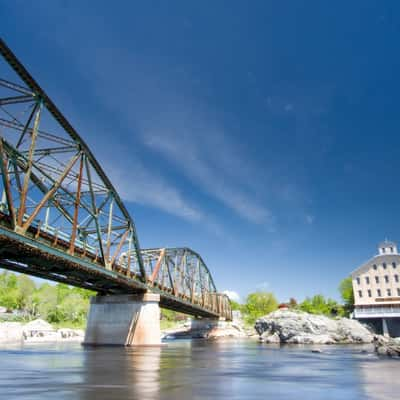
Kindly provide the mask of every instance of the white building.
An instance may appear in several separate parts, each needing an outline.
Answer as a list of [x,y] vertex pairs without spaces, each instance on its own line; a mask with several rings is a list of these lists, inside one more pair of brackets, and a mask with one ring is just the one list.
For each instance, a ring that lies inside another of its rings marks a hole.
[[378,254],[351,273],[354,293],[355,307],[354,314],[355,318],[369,322],[377,329],[379,333],[389,334],[392,336],[400,336],[400,255],[394,242],[385,241],[379,245]]

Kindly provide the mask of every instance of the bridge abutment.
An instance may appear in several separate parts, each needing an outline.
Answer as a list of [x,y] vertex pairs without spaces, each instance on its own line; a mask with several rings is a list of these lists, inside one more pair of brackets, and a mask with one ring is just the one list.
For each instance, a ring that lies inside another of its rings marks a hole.
[[89,345],[95,345],[148,346],[161,344],[159,294],[145,293],[136,295],[117,295],[97,296],[92,298],[89,311],[85,336],[84,344]]

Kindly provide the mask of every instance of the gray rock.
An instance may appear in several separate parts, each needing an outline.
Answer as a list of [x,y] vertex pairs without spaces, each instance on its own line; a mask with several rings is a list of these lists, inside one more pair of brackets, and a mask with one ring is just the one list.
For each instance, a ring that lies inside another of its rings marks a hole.
[[374,338],[374,342],[375,350],[378,355],[385,356],[396,357],[400,357],[400,344],[398,340],[384,336],[380,335],[375,335]]
[[279,336],[278,333],[275,333],[271,335],[261,336],[262,342],[273,344],[279,344],[281,341]]
[[297,344],[332,344],[336,343],[334,339],[329,335],[314,335],[310,334],[306,335],[301,335],[301,334],[292,337],[286,341],[286,343]]
[[340,318],[334,319],[319,315],[315,315],[299,311],[283,310],[277,310],[257,320],[255,326],[257,333],[264,338],[270,337],[273,335],[278,335],[281,343],[312,344],[357,343],[371,343],[373,340],[373,335],[367,328],[357,321],[344,318]]

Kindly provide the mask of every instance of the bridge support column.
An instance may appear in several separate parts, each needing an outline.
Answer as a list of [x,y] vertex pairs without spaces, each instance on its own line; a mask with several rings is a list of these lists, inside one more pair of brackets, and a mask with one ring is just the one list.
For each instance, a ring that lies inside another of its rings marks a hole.
[[145,293],[138,295],[117,295],[97,296],[92,298],[90,307],[85,335],[84,344],[91,345],[97,345],[148,346],[161,344],[159,294]]
[[218,327],[219,323],[220,320],[218,318],[212,319],[214,318],[203,318],[197,319],[199,318],[195,318],[191,320],[191,329],[192,331],[210,329],[217,327]]
[[383,335],[388,337],[390,336],[388,326],[387,321],[384,317],[382,320],[382,325]]

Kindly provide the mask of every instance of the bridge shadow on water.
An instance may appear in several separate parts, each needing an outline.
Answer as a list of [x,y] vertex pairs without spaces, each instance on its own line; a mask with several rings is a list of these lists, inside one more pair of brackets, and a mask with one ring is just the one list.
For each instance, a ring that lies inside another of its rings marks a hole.
[[160,377],[161,347],[134,348],[106,347],[96,347],[92,348],[87,348],[84,353],[83,366],[84,376],[79,398],[83,400],[87,400],[95,398],[99,400],[104,399],[147,399],[151,400],[160,398]]
[[196,398],[203,399],[210,399],[214,397],[220,399],[231,398],[232,392],[231,378],[228,373],[223,376],[216,375],[211,379],[212,371],[224,370],[234,365],[222,356],[224,345],[217,343],[210,344],[201,340],[178,340],[166,343],[159,347],[132,347],[128,348],[114,347],[94,347],[85,349],[82,367],[82,383],[79,387],[79,399],[84,400],[112,399],[181,400]]

